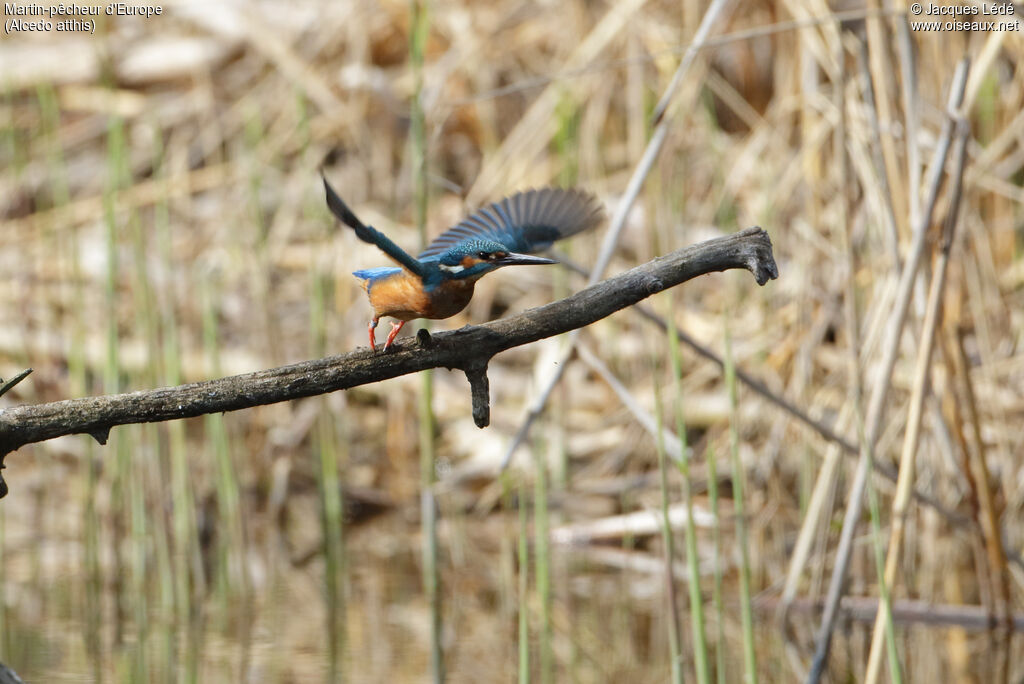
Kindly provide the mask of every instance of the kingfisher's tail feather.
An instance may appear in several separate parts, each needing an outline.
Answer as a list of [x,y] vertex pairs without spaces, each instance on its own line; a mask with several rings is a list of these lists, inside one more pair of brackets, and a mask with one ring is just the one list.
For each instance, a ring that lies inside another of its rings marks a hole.
[[375,245],[398,263],[414,273],[422,277],[427,273],[427,269],[418,261],[399,247],[385,235],[372,227],[362,223],[329,184],[325,176],[322,176],[326,197],[327,204],[331,212],[340,220],[353,229],[358,237],[365,242]]
[[331,212],[346,225],[354,229],[358,234],[366,229],[366,227],[343,201],[328,182],[325,176],[321,175],[325,190],[327,204]]

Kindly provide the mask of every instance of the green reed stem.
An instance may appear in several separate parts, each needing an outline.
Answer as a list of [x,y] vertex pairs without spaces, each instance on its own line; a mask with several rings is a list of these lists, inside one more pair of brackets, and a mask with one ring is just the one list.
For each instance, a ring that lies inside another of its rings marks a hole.
[[518,622],[518,680],[520,684],[529,684],[531,679],[530,672],[529,610],[529,556],[527,511],[525,503],[525,485],[521,480],[519,484],[518,509],[519,530],[518,541],[518,593],[519,599]]
[[[82,522],[84,581],[80,611],[82,618],[83,638],[93,681],[103,682],[103,655],[102,640],[103,618],[100,601],[103,585],[99,562],[100,521],[96,509],[98,490],[98,464],[93,439],[86,442],[84,457],[84,482]],[[81,265],[78,227],[73,224],[54,231],[59,235],[55,252],[63,263],[59,270],[67,273],[68,321],[58,323],[62,329],[69,330],[70,341],[65,350],[68,367],[68,396],[79,397],[89,393],[85,355],[85,332],[87,325],[83,318],[86,309]],[[37,89],[43,134],[46,138],[45,157],[53,208],[64,207],[70,200],[67,169],[60,137],[60,108],[56,93],[50,84],[42,84]],[[8,155],[16,177],[20,174],[24,157],[12,124],[4,129],[5,134],[10,131]],[[0,646],[6,652],[12,645],[8,631],[0,623]],[[5,613],[0,606],[0,618]]]
[[[502,622],[511,623],[513,617],[517,616],[519,594],[517,568],[518,520],[513,521],[506,518],[505,533],[501,536],[499,563],[500,581],[500,603]],[[501,487],[502,511],[506,512],[511,511],[516,504],[517,491],[511,470],[507,470],[499,475],[499,483]]]
[[[118,315],[119,311],[117,286],[119,269],[118,248],[119,234],[115,210],[118,191],[128,183],[127,153],[124,124],[120,119],[112,118],[108,126],[108,178],[103,195],[107,266],[105,284],[106,357],[104,367],[104,391],[110,395],[120,391]],[[128,489],[130,458],[122,432],[110,434],[108,449],[113,449],[114,455],[110,491],[112,529],[110,544],[114,575],[113,590],[115,603],[114,618],[114,642],[121,646],[125,637],[125,614],[127,610],[124,588],[126,571],[122,552],[125,546],[123,539],[126,517],[130,508]]]
[[[129,499],[131,508],[130,517],[132,548],[130,561],[131,565],[131,601],[135,626],[135,642],[132,647],[134,652],[132,663],[135,674],[135,681],[141,681],[151,676],[147,655],[149,643],[149,618],[147,584],[147,575],[149,568],[148,553],[150,549],[149,527],[146,513],[143,464],[138,462],[138,454],[129,454],[129,440],[123,439],[118,442],[119,458],[123,449],[129,476]],[[136,426],[133,442],[139,443],[144,441],[140,434],[141,430]]]
[[[325,397],[319,397],[320,413],[314,438],[314,450],[318,455],[317,482],[321,500],[321,525],[324,542],[325,566],[325,596],[327,604],[328,672],[329,682],[342,681],[342,660],[344,652],[344,607],[343,505],[338,465],[338,445],[334,428],[335,422]],[[311,322],[313,357],[326,355],[327,343],[326,315],[328,298],[333,286],[331,274],[319,272],[318,264],[313,264],[311,290]]]
[[581,111],[571,94],[564,93],[558,103],[554,113],[558,123],[553,140],[561,166],[559,173],[559,182],[568,188],[577,182],[578,174],[579,142],[579,126]]
[[667,462],[663,426],[663,397],[655,368],[654,383],[656,434],[656,448],[658,457],[660,497],[662,520],[661,528],[665,559],[666,604],[669,612],[668,630],[671,670],[671,681],[675,684],[682,684],[683,680],[680,625],[678,615],[673,568],[675,553],[674,537],[670,518],[667,467]]
[[[246,666],[245,655],[248,644],[250,623],[249,582],[245,560],[246,554],[242,519],[239,481],[231,456],[230,442],[223,414],[210,414],[204,417],[208,440],[214,454],[218,523],[216,558],[213,593],[219,603],[218,620],[223,626],[236,624],[240,631],[235,635],[242,655],[241,670]],[[216,300],[218,301],[214,283],[208,279],[203,282],[202,292],[203,330],[204,349],[212,377],[221,376]]]
[[740,569],[741,613],[743,636],[744,664],[744,681],[748,684],[754,684],[758,680],[754,638],[751,600],[749,552],[745,517],[744,494],[745,473],[739,455],[739,418],[737,384],[731,346],[731,336],[727,314],[725,320],[725,378],[731,407],[730,432],[731,457],[733,472],[733,494],[736,519],[737,542],[739,546],[741,565]]
[[[346,642],[346,627],[344,507],[339,451],[344,451],[344,441],[338,439],[337,420],[324,397],[319,397],[320,408],[314,440],[314,449],[318,455],[317,482],[321,500],[321,524],[324,541],[325,567],[325,592],[327,604],[327,622],[329,667],[328,671],[329,681],[344,681],[344,662]],[[327,321],[335,282],[329,265],[314,257],[311,269],[313,276],[310,291],[310,323],[313,357],[322,357],[328,353],[328,336]],[[299,93],[296,100],[298,110],[303,152],[307,150],[311,142],[310,115],[305,96]],[[324,238],[329,238],[331,228],[326,228]]]
[[539,446],[535,451],[534,516],[535,584],[540,606],[540,616],[541,620],[539,640],[539,667],[540,681],[547,684],[553,680],[553,669],[551,597],[549,533],[548,489],[547,463],[544,455],[545,449]]
[[[689,585],[690,610],[693,636],[694,664],[697,681],[701,684],[710,684],[709,663],[703,601],[700,580],[700,572],[696,528],[693,515],[692,490],[692,481],[689,464],[690,457],[688,444],[681,383],[682,373],[682,354],[675,325],[668,325],[667,329],[673,381],[673,393],[675,397],[675,417],[676,429],[682,452],[682,459],[677,466],[682,476],[683,495],[687,513],[685,532],[687,567],[690,578]],[[675,293],[669,292],[670,315],[674,308]],[[672,316],[668,315],[665,320],[672,321]],[[716,556],[716,563],[720,563],[720,557]]]
[[[171,565],[174,601],[175,641],[184,646],[175,649],[179,653],[180,669],[177,662],[171,667],[177,669],[176,680],[189,684],[197,683],[200,648],[192,648],[200,642],[192,633],[196,622],[198,599],[205,584],[196,517],[195,498],[191,480],[184,421],[171,421],[163,425],[170,465],[170,491],[172,552]],[[179,385],[183,381],[181,351],[175,300],[173,290],[157,301],[163,365],[162,380],[165,386]],[[165,273],[175,273],[170,214],[166,188],[154,206],[154,222],[158,253]],[[154,177],[166,181],[163,151],[159,146],[155,152]],[[161,135],[154,135],[154,140],[160,145]]]
[[725,558],[722,553],[721,530],[719,506],[718,475],[717,457],[713,446],[709,445],[705,451],[708,473],[708,493],[713,521],[712,534],[713,555],[715,559],[712,599],[715,610],[716,620],[716,642],[715,657],[716,681],[720,684],[725,684],[726,680],[725,663],[725,642],[724,627],[725,615],[722,591],[722,571]]
[[[132,596],[136,634],[134,666],[137,678],[153,678],[154,671],[167,675],[168,666],[149,663],[147,658],[150,630],[150,584],[155,581],[167,596],[173,596],[168,545],[163,515],[155,515],[150,520],[148,499],[153,496],[156,510],[163,509],[164,497],[161,485],[162,479],[156,457],[156,448],[138,450],[129,457],[130,479],[132,554]],[[133,264],[132,309],[136,312],[135,331],[143,336],[146,346],[148,364],[140,375],[140,383],[149,387],[156,386],[160,373],[158,314],[155,295],[148,275],[149,231],[144,229],[140,217],[133,211],[129,217]],[[135,435],[132,443],[156,446],[158,429],[155,425],[144,425],[131,428]],[[131,443],[125,439],[125,449]]]
[[[48,140],[49,144],[44,143],[48,170],[53,170],[53,151],[59,139],[59,114],[56,95],[49,85],[37,87],[37,97],[44,130],[44,140]],[[37,547],[31,550],[32,574],[32,582],[41,600],[37,609],[42,620],[50,619],[52,607],[51,593],[45,590],[52,580],[42,559],[42,553]],[[51,222],[47,222],[39,233],[39,240],[45,247],[46,254],[60,255],[59,227]],[[52,329],[59,325],[55,307],[39,306],[37,310],[40,318],[39,324],[42,329]],[[33,534],[42,540],[48,537],[48,524],[51,518],[45,514],[35,517]],[[40,512],[48,512],[54,507],[47,501],[51,493],[48,488],[43,488],[34,493],[35,502]],[[53,477],[51,465],[44,465],[44,478],[49,479]],[[39,263],[37,268],[44,264]]]
[[885,548],[880,526],[880,512],[877,492],[869,476],[866,486],[868,496],[872,534],[872,544],[877,576],[878,577],[880,598],[885,620],[885,635],[887,656],[891,680],[895,684],[903,684],[903,675],[895,639],[895,633],[889,589],[885,580]]
[[[441,637],[442,626],[440,581],[438,563],[437,532],[437,507],[433,490],[436,477],[434,434],[435,419],[432,407],[433,387],[433,373],[429,370],[422,372],[418,406],[420,458],[421,464],[421,503],[422,513],[424,586],[430,608],[430,633],[431,677],[434,682],[441,682],[445,678]],[[413,75],[413,91],[411,107],[412,170],[415,189],[415,216],[422,246],[427,244],[426,222],[428,202],[427,171],[427,143],[422,99],[424,51],[429,30],[428,8],[422,0],[411,0],[410,7],[412,17],[410,43],[410,63]]]
[[85,594],[83,607],[86,651],[89,655],[93,681],[99,683],[103,682],[103,640],[102,635],[103,623],[100,599],[104,586],[99,559],[99,532],[100,522],[96,508],[96,500],[98,492],[98,461],[93,444],[87,444],[85,452],[85,461],[87,473],[83,522],[85,538],[84,542],[85,586]]

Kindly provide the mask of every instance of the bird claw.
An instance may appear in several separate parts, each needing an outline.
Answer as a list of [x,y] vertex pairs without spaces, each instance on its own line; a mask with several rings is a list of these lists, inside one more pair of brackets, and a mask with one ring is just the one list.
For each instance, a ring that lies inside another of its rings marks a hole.
[[391,347],[394,340],[398,333],[404,325],[406,321],[400,321],[392,323],[392,329],[389,334],[383,349],[383,351],[387,351]]

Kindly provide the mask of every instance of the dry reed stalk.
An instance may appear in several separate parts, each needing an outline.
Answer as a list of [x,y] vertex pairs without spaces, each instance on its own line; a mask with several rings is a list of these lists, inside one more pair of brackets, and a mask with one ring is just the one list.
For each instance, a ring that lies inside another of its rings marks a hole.
[[[920,151],[918,136],[919,126],[917,70],[909,23],[904,13],[895,17],[897,34],[896,39],[900,64],[900,83],[904,120],[904,130],[908,178],[907,189],[907,197],[909,216],[909,225],[916,225],[920,209],[920,190],[921,174]],[[903,4],[897,0],[897,5]]]
[[[862,41],[857,40],[856,54],[860,75],[864,82],[863,91],[864,99],[873,141],[882,141],[881,149],[878,144],[871,145],[872,157],[878,181],[878,189],[883,211],[883,218],[886,225],[886,235],[891,254],[892,263],[897,266],[900,262],[899,251],[899,229],[896,208],[901,198],[890,169],[896,164],[891,135],[883,135],[879,121],[883,108],[877,105],[875,97],[876,82],[873,69],[869,67],[868,46]],[[886,88],[884,82],[879,89],[884,92]],[[848,172],[844,171],[845,176],[849,176]]]
[[[840,450],[836,445],[830,445],[818,470],[811,496],[806,508],[797,538],[790,557],[790,563],[781,594],[783,614],[778,615],[779,619],[784,619],[784,614],[789,602],[796,597],[800,579],[810,558],[811,549],[817,531],[822,529],[828,518],[826,512],[830,509],[826,505],[829,501],[839,472]],[[840,418],[839,426],[843,426],[850,421],[849,411],[844,411]]]
[[[988,631],[997,625],[987,607],[979,605],[941,604],[926,601],[901,599],[893,602],[893,618],[900,625],[912,625],[955,626],[974,631]],[[878,605],[877,596],[847,596],[842,599],[840,609],[845,616],[859,622],[875,622]],[[820,612],[823,608],[823,602],[802,598],[792,601],[792,610],[802,612]],[[755,608],[767,612],[778,611],[778,599],[766,596],[754,601]],[[1017,632],[1024,632],[1024,613],[1011,615],[1012,628]]]
[[[839,152],[840,186],[843,190],[846,208],[843,212],[842,227],[843,250],[847,257],[847,272],[844,284],[844,318],[848,331],[848,366],[850,397],[858,440],[865,450],[865,461],[874,460],[874,445],[867,442],[865,435],[863,383],[859,352],[861,335],[857,304],[855,279],[858,263],[849,216],[853,209],[849,183],[851,173],[849,156],[845,141],[846,114],[844,98],[840,95],[840,102],[843,107],[840,113],[842,148]],[[878,614],[880,633],[884,630],[888,654],[892,662],[896,661],[890,590],[891,583],[882,577],[881,564],[882,553],[879,529],[879,509],[876,492],[869,488],[870,512],[876,571],[879,576],[880,604]],[[876,145],[875,165],[884,187],[883,197],[893,252],[891,257],[895,269],[900,263],[898,248],[898,230],[894,213],[893,200],[884,161],[878,158]],[[858,66],[864,82],[864,90],[871,125],[877,140],[879,128],[874,102],[872,76],[866,56],[866,46],[862,40],[857,43]]]
[[839,39],[839,35],[834,16],[825,2],[821,0],[809,3],[785,0],[785,7],[796,20],[790,24],[794,28],[800,28],[799,34],[802,45],[812,54],[823,71],[832,76],[838,74],[838,63],[834,59],[834,51],[828,47],[837,43]]
[[896,151],[893,130],[896,119],[891,94],[894,89],[892,81],[893,76],[892,61],[882,18],[875,13],[880,9],[879,0],[867,0],[867,7],[874,14],[866,19],[867,44],[870,79],[866,89],[871,91],[870,102],[873,116],[877,106],[877,117],[884,125],[884,133],[877,139],[881,145],[884,166],[879,171],[884,178],[889,192],[886,198],[893,221],[899,224],[903,218],[907,216],[907,203],[906,191]]
[[[820,629],[816,639],[817,645],[813,664],[808,677],[809,682],[818,682],[823,674],[831,645],[832,634],[852,552],[854,531],[859,521],[875,443],[880,432],[883,412],[898,351],[918,267],[923,254],[927,235],[942,179],[945,160],[951,143],[954,130],[952,119],[947,115],[927,176],[928,194],[919,223],[914,229],[912,243],[900,277],[899,295],[889,320],[881,364],[876,375],[865,424],[865,438],[862,444],[861,458],[851,487],[841,535]],[[957,111],[964,101],[963,96],[967,80],[967,62],[961,62],[952,80],[948,103],[948,112]]]
[[969,467],[965,475],[969,476],[969,483],[975,488],[979,509],[978,513],[989,561],[989,572],[993,575],[991,580],[995,588],[996,610],[1004,615],[1009,615],[1011,607],[1010,600],[1009,573],[998,514],[990,482],[990,474],[986,460],[986,446],[981,434],[980,417],[963,341],[964,329],[958,328],[954,336],[954,348],[953,357],[956,370],[955,376],[961,385],[968,416],[972,426],[971,433],[973,448],[965,451],[965,455],[969,460]]
[[[908,412],[907,425],[899,469],[896,495],[893,502],[891,528],[885,568],[885,585],[891,589],[895,582],[907,515],[915,474],[915,458],[920,438],[923,406],[929,383],[935,338],[940,324],[941,309],[951,248],[958,222],[969,128],[966,121],[958,114],[956,148],[954,154],[954,165],[951,175],[953,182],[947,220],[941,237],[939,258],[929,290],[924,323],[914,377],[913,389]],[[880,670],[884,622],[883,612],[879,611],[874,630],[868,664],[866,681],[871,684],[876,681]]]
[[[595,543],[606,543],[612,541],[620,541],[625,537],[634,538],[659,534],[663,522],[659,513],[652,510],[643,510],[630,513],[589,520],[561,525],[550,530],[550,539],[552,544],[564,546],[579,546]],[[701,508],[694,507],[692,514],[686,503],[677,503],[669,506],[667,510],[670,527],[681,529],[686,526],[691,515],[695,526],[707,529],[712,528],[715,523],[713,515],[708,511]]]
[[[981,497],[979,485],[975,478],[973,453],[966,436],[968,431],[964,411],[969,399],[962,386],[963,379],[950,339],[955,333],[950,327],[951,312],[947,310],[943,315],[947,329],[938,338],[948,380],[947,391],[941,395],[942,411],[951,426],[956,445],[956,460],[965,483],[967,504],[980,534],[972,534],[969,540],[980,602],[999,623],[993,630],[988,650],[1000,649],[1005,657],[988,659],[993,669],[1001,668],[1001,676],[986,675],[990,681],[1007,681],[1009,650],[1006,643],[1011,637],[1008,621],[1010,607],[1008,603],[1009,587],[1005,582],[1006,560],[1000,540],[997,551],[991,548],[985,522],[995,523],[998,530],[998,516],[987,520],[980,501]],[[965,677],[970,668],[970,653],[964,630],[950,632],[950,658],[958,677]],[[958,573],[948,573],[942,580],[949,603],[964,603],[962,580]],[[990,483],[984,482],[985,495],[991,496]]]

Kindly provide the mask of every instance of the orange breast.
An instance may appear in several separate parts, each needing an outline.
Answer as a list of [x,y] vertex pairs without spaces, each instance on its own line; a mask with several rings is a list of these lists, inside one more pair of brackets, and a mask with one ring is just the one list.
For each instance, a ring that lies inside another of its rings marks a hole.
[[468,304],[473,294],[474,282],[446,281],[428,293],[424,289],[420,278],[404,270],[388,278],[371,283],[363,281],[363,287],[367,289],[369,299],[377,317],[387,316],[406,321],[418,318],[443,319],[458,313]]

